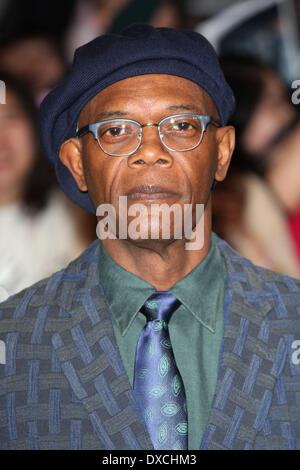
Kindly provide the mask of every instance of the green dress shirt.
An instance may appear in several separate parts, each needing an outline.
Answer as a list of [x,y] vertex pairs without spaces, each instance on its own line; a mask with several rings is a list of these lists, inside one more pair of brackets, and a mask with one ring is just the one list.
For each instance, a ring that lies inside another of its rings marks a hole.
[[[210,249],[206,257],[188,274],[172,286],[169,291],[181,301],[181,305],[174,313],[169,322],[169,332],[176,362],[182,377],[186,392],[188,419],[188,449],[193,450],[199,449],[203,433],[207,423],[217,382],[219,352],[223,336],[224,310],[224,299],[226,272],[225,262],[218,248],[215,236],[212,232],[211,238]],[[99,254],[99,266],[100,280],[103,287],[105,299],[111,313],[113,327],[119,351],[131,384],[133,386],[135,354],[139,336],[146,322],[145,316],[141,313],[140,309],[148,297],[157,289],[146,281],[124,269],[110,257],[99,240],[100,247]]]

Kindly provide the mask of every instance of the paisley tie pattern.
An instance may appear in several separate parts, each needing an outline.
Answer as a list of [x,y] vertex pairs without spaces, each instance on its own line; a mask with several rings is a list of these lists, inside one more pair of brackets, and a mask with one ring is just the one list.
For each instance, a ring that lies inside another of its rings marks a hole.
[[167,291],[157,291],[150,296],[141,309],[141,312],[147,317],[147,323],[141,333],[138,342],[136,352],[134,382],[134,389],[138,403],[154,448],[158,450],[182,450],[187,449],[187,412],[184,386],[176,364],[170,339],[168,327],[168,323],[173,313],[179,307],[180,302],[174,295]]

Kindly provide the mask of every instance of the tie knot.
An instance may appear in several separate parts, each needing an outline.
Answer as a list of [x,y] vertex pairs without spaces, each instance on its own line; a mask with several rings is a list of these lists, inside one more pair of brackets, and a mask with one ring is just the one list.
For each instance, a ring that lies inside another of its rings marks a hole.
[[167,291],[157,291],[149,297],[141,308],[141,312],[146,316],[147,321],[160,320],[164,320],[167,324],[171,317],[174,312],[179,306],[181,302],[177,299],[174,295]]

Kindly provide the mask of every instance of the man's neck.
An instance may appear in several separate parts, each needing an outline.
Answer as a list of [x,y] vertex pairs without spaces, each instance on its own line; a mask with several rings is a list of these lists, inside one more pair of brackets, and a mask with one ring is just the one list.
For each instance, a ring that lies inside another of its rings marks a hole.
[[164,240],[149,240],[138,243],[130,240],[108,239],[102,240],[103,246],[112,259],[128,271],[136,275],[150,283],[158,290],[168,290],[177,282],[184,277],[196,267],[206,256],[210,248],[211,224],[211,212],[208,206],[204,212],[204,242],[201,249],[189,250],[185,249],[186,243],[190,240],[182,239],[174,240],[168,243]]

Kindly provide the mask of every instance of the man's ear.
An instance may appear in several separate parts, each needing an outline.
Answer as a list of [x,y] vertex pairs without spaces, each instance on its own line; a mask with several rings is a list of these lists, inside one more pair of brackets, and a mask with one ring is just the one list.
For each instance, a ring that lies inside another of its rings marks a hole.
[[218,160],[217,167],[215,175],[215,179],[218,181],[222,181],[225,179],[229,166],[231,159],[235,146],[235,131],[234,127],[230,126],[224,126],[226,127],[221,127],[217,129],[216,136],[218,143]]
[[82,144],[80,138],[70,138],[62,143],[60,150],[59,157],[62,163],[68,168],[76,182],[78,187],[80,191],[87,191],[87,187],[84,174],[82,159]]

